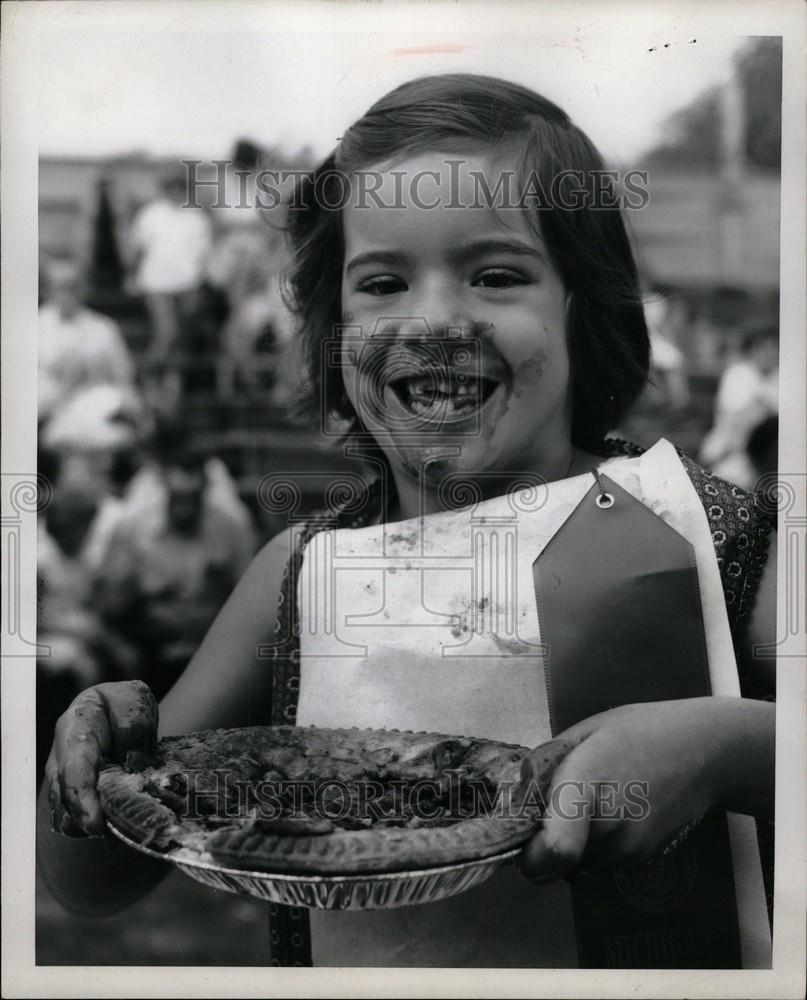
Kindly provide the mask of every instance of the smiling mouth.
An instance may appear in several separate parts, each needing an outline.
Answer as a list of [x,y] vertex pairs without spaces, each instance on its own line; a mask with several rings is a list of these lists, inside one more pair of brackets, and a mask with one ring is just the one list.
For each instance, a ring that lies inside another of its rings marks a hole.
[[459,373],[444,373],[401,377],[389,383],[390,387],[402,405],[412,414],[425,420],[442,422],[466,418],[479,411],[494,393],[500,384],[496,378]]

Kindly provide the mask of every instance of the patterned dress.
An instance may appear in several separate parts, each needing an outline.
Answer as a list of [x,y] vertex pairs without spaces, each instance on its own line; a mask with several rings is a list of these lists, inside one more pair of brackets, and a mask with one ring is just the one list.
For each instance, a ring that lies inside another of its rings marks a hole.
[[[680,458],[701,501],[708,518],[735,649],[739,647],[749,621],[767,556],[776,514],[756,495],[719,479],[680,452]],[[306,545],[317,532],[328,529],[359,528],[377,522],[382,512],[381,479],[370,482],[361,498],[315,514],[300,527],[284,575],[278,601],[273,660],[271,724],[295,724],[300,683],[299,619],[296,604],[297,582]],[[271,964],[279,966],[311,966],[311,940],[306,909],[269,904]],[[757,825],[769,918],[772,912],[773,868],[773,822],[757,820]],[[605,439],[597,451],[603,458],[640,456],[645,450],[636,445],[616,439]],[[742,694],[747,697],[770,698],[745,671],[739,663]]]

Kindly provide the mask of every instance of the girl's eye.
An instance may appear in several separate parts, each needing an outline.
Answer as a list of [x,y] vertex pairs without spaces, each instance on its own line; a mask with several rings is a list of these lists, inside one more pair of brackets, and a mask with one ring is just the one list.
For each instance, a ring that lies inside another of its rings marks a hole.
[[488,268],[475,277],[473,284],[480,287],[496,289],[503,289],[527,283],[527,279],[523,275],[511,270],[502,268]]
[[392,275],[382,275],[373,277],[363,280],[357,287],[357,291],[380,297],[395,294],[406,289],[405,283],[400,279]]

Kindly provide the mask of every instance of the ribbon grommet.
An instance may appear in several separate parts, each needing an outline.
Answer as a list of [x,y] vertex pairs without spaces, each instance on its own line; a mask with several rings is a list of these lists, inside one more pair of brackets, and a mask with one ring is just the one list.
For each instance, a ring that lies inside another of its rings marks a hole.
[[614,496],[605,489],[600,476],[599,470],[595,468],[590,471],[594,477],[600,492],[594,501],[599,509],[610,509],[614,504]]

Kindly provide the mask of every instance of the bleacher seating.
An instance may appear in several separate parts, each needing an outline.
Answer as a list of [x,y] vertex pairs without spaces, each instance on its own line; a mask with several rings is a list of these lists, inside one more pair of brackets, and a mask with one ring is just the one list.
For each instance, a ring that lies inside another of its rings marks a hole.
[[[253,514],[260,531],[267,538],[285,526],[285,518],[261,506],[258,489],[262,479],[269,473],[286,475],[299,491],[301,500],[295,514],[305,513],[323,505],[325,492],[332,481],[343,471],[358,471],[359,465],[319,435],[294,423],[287,412],[256,392],[238,393],[222,400],[216,390],[216,352],[208,349],[197,352],[181,351],[174,359],[182,373],[185,386],[182,415],[200,448],[222,459],[237,482],[240,495]],[[150,339],[146,314],[140,300],[117,293],[95,293],[87,304],[118,321],[136,363],[141,361]],[[256,367],[262,363],[258,355]]]

